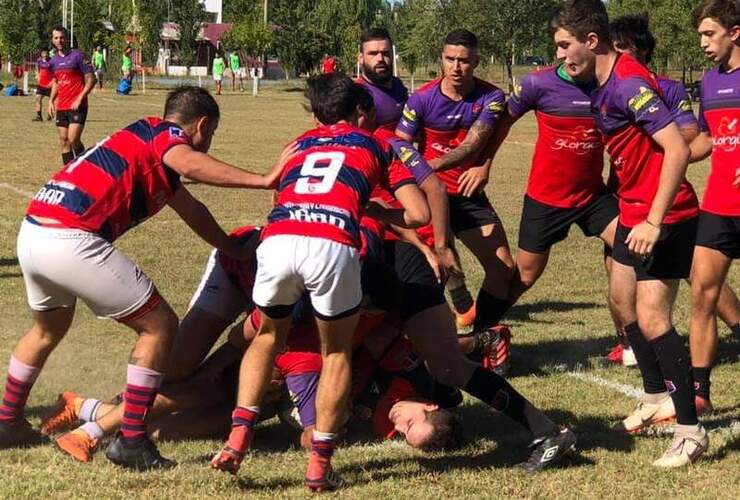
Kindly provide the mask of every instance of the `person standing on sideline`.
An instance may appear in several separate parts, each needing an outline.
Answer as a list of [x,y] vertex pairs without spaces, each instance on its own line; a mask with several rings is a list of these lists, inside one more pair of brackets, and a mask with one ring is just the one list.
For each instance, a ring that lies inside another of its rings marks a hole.
[[35,98],[35,107],[36,115],[32,121],[39,122],[43,121],[42,114],[43,98],[50,96],[53,75],[50,69],[50,59],[48,49],[42,49],[40,56],[37,61],[37,79],[38,79]]
[[243,92],[244,91],[243,80],[243,71],[240,64],[240,59],[238,53],[235,51],[231,51],[229,58],[229,65],[232,75],[232,91],[235,91],[235,85],[237,77],[239,78],[240,86],[240,91]]
[[221,95],[222,87],[222,80],[226,65],[223,56],[222,52],[219,50],[213,60],[212,65],[212,72],[216,94],[217,95]]
[[99,90],[102,91],[103,85],[103,80],[106,67],[106,63],[102,48],[99,44],[95,50],[93,54],[92,60],[94,71],[95,76],[98,86]]

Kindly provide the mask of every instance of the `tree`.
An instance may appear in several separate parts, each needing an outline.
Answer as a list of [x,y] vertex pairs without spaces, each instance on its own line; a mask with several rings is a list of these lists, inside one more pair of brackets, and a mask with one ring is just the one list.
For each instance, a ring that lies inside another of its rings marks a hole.
[[233,28],[222,36],[220,41],[224,48],[231,51],[242,51],[251,57],[255,57],[266,53],[270,48],[272,41],[272,31],[265,26],[262,20],[258,20],[254,18],[244,18],[234,23]]
[[28,21],[32,16],[35,5],[27,0],[0,0],[0,47],[9,57],[11,62],[18,64],[23,61],[24,55],[34,51],[40,44],[40,40],[36,31],[28,28]]

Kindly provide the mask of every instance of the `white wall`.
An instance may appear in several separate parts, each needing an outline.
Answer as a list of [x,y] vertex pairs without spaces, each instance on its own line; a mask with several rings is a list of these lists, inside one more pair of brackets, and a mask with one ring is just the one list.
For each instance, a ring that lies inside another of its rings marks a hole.
[[208,12],[217,13],[217,22],[220,23],[222,22],[222,0],[200,0],[205,6],[205,10]]

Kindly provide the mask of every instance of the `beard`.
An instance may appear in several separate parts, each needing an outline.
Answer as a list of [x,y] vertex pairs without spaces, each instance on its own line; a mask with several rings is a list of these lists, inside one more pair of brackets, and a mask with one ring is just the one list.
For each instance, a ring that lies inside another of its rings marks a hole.
[[362,63],[362,71],[364,76],[374,84],[379,85],[384,85],[391,81],[393,75],[391,65],[385,73],[376,73],[373,67]]

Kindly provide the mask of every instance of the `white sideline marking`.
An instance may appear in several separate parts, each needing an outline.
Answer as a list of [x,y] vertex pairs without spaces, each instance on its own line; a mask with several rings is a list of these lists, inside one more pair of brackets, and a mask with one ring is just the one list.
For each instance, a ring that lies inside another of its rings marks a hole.
[[25,190],[4,182],[0,182],[0,187],[15,192],[15,193],[25,197],[29,197],[29,198],[34,196],[34,193]]
[[[144,105],[148,106],[161,107],[161,105],[152,103],[134,100],[131,100],[125,96],[122,96],[121,99],[125,98],[128,104],[137,104]],[[96,98],[102,100],[103,100],[118,104],[122,104],[122,101],[119,99],[114,99],[100,96]]]
[[534,146],[534,144],[533,143],[525,142],[510,140],[505,140],[504,143],[507,144],[523,146]]
[[565,373],[570,377],[614,390],[634,399],[640,399],[643,394],[643,390],[633,386],[616,382],[591,374],[574,371],[570,371]]

